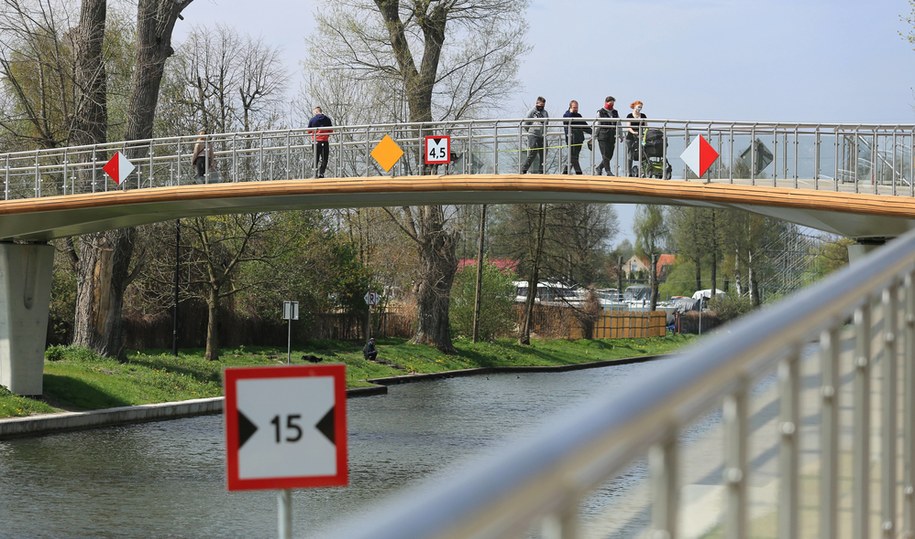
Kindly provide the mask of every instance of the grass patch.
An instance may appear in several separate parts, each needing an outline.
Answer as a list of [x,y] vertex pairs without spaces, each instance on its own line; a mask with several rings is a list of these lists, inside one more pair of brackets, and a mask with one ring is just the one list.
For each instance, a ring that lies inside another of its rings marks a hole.
[[[44,382],[44,401],[14,396],[0,386],[0,417],[12,417],[66,410],[84,410],[222,396],[223,370],[228,367],[286,364],[287,350],[274,347],[242,347],[224,350],[219,361],[206,361],[203,350],[184,350],[176,357],[165,351],[132,352],[125,363],[98,356],[84,349],[72,347],[51,347],[46,356]],[[557,366],[671,353],[693,340],[693,336],[672,335],[653,339],[602,340],[555,340],[533,341],[530,346],[523,346],[512,340],[475,343],[459,338],[454,343],[458,354],[446,355],[428,346],[412,344],[403,339],[379,339],[379,362],[366,361],[361,354],[362,343],[336,341],[317,341],[292,352],[292,364],[305,364],[307,355],[319,357],[322,363],[344,363],[347,367],[347,384],[350,388],[370,386],[369,379],[416,373],[434,373],[480,367]]]

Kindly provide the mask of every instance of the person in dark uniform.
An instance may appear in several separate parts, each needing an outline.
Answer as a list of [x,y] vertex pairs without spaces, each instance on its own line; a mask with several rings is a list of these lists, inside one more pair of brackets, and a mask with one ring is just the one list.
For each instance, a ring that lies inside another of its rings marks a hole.
[[372,361],[376,359],[378,353],[375,344],[375,340],[372,336],[368,341],[363,349],[363,354],[365,359]]

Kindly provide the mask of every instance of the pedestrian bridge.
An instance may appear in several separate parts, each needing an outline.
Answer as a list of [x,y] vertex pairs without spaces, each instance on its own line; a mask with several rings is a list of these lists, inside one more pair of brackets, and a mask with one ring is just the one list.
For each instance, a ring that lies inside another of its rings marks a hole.
[[[307,130],[216,135],[205,138],[218,157],[197,183],[189,163],[193,136],[0,155],[4,197],[0,208],[0,350],[0,383],[21,394],[40,394],[53,249],[44,242],[59,237],[189,216],[283,209],[430,204],[588,202],[688,204],[742,208],[870,242],[901,237],[787,301],[743,319],[687,351],[659,375],[554,420],[531,437],[461,473],[436,480],[335,533],[342,537],[519,537],[531,530],[540,537],[619,536],[620,511],[589,506],[588,493],[604,488],[616,489],[613,479],[641,466],[651,478],[641,489],[622,491],[620,495],[650,516],[644,533],[652,537],[748,536],[815,537],[913,536],[915,521],[915,232],[905,233],[913,222],[915,126],[852,126],[654,120],[643,129],[660,129],[667,143],[658,160],[672,163],[671,179],[556,175],[571,162],[561,121],[545,120],[545,175],[518,175],[526,137],[522,120],[489,120],[434,124],[354,126],[334,129],[328,180],[313,180],[313,150]],[[691,177],[676,156],[700,133],[722,156],[704,178]],[[455,162],[437,168],[422,165],[425,135],[450,136]],[[115,151],[122,151],[137,168],[120,186],[103,177],[100,169]],[[390,171],[382,171],[371,154],[385,133],[405,152]],[[723,419],[707,443],[694,444],[686,434],[710,415]],[[592,170],[597,157],[584,148],[582,164]],[[618,152],[610,169],[626,171]]]
[[[445,123],[391,124],[335,127],[327,179],[315,180],[314,149],[308,129],[208,135],[202,140],[191,136],[0,154],[0,172],[3,194],[0,204],[0,240],[45,241],[54,238],[183,217],[269,210],[425,204],[533,203],[570,202],[684,204],[741,208],[861,240],[881,240],[905,232],[915,216],[912,152],[915,126],[778,124],[653,120],[641,130],[660,130],[666,143],[659,157],[642,156],[645,163],[669,161],[673,172],[668,180],[626,177],[625,142],[619,142],[610,167],[620,176],[562,175],[571,158],[562,120],[545,120],[544,175],[518,175],[527,148],[526,123],[521,120],[481,120]],[[703,178],[696,178],[678,157],[698,134],[706,138],[721,156]],[[426,136],[450,136],[452,163],[435,166],[423,165]],[[101,170],[116,152],[122,152],[136,168],[118,185]],[[190,158],[198,141],[216,153],[203,178],[196,178]],[[376,146],[388,134],[403,154],[387,172],[373,157],[392,158]],[[583,145],[580,160],[585,171],[593,171],[601,157]],[[584,128],[597,129],[596,120],[584,119]]]

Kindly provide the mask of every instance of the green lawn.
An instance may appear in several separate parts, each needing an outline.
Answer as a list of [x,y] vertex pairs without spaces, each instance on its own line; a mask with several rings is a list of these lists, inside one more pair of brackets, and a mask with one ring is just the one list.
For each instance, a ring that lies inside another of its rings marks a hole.
[[[120,406],[184,400],[222,395],[222,373],[226,367],[286,364],[286,349],[260,347],[223,350],[219,361],[213,362],[203,359],[203,350],[183,350],[177,358],[164,351],[148,351],[129,354],[126,363],[98,357],[83,349],[52,347],[46,355],[43,400],[14,396],[0,386],[0,417],[13,417],[67,410],[87,410]],[[325,363],[344,363],[347,367],[347,383],[350,388],[371,386],[368,379],[416,373],[433,373],[482,367],[557,366],[671,353],[693,340],[694,336],[674,335],[660,338],[615,340],[556,340],[534,341],[531,346],[522,346],[511,340],[475,344],[465,340],[456,340],[457,355],[445,355],[430,347],[411,344],[403,339],[382,339],[378,341],[379,363],[363,360],[360,344],[336,341],[318,341],[292,352],[292,364],[305,364],[304,356],[317,356]]]

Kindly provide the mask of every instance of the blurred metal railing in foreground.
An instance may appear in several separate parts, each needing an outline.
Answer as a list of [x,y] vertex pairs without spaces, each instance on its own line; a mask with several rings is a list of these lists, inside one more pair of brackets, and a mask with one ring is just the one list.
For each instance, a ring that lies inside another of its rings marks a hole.
[[[335,527],[332,536],[381,539],[492,537],[691,537],[695,536],[768,537],[911,536],[915,522],[915,364],[915,233],[910,233],[787,300],[731,324],[660,366],[656,375],[643,377],[615,395],[603,395],[558,417],[500,453],[426,482],[364,516]],[[619,524],[642,512],[642,525],[623,527]],[[601,508],[592,493],[614,500]]]
[[[654,157],[642,152],[629,174],[661,176],[665,161],[672,165],[671,177],[688,180],[691,176],[679,157],[695,136],[702,134],[721,155],[702,181],[915,196],[913,149],[915,145],[915,125],[844,125],[665,120],[648,120],[639,127],[641,141],[648,130],[661,129],[665,142]],[[303,129],[206,135],[204,143],[216,152],[215,163],[209,165],[204,179],[196,180],[191,158],[197,135],[0,154],[0,175],[4,199],[12,199],[179,185],[198,182],[234,182],[303,179],[315,176],[314,151],[311,131]],[[331,154],[327,177],[357,177],[386,175],[369,154],[386,133],[396,140],[406,154],[389,174],[406,175],[426,173],[499,174],[517,173],[528,151],[527,129],[534,122],[545,124],[544,173],[558,173],[569,168],[570,154],[563,118],[542,120],[502,119],[412,124],[385,124],[335,127],[331,139]],[[422,162],[425,135],[451,135],[455,160],[451,165],[424,169]],[[115,151],[123,151],[137,168],[120,187],[109,180],[101,169]],[[626,176],[626,140],[617,141],[611,169],[617,175]],[[587,174],[601,161],[595,142],[593,151],[583,144],[580,161]],[[582,127],[595,130],[598,120],[584,118]],[[628,125],[624,119],[618,123],[618,133],[623,136]]]

